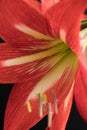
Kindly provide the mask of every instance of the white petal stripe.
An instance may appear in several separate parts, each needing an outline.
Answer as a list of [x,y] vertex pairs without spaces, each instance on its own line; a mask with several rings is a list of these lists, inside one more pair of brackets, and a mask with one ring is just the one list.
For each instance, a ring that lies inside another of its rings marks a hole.
[[74,54],[73,56],[72,52],[71,54],[66,54],[66,57],[65,55],[63,59],[62,57],[62,60],[54,66],[54,68],[45,75],[36,85],[33,90],[30,94],[27,100],[33,99],[37,97],[36,95],[39,93],[43,93],[47,91],[48,89],[54,85],[61,76],[66,68],[70,67],[71,69],[71,67],[74,63],[75,58],[73,61]]
[[59,46],[55,46],[54,48],[44,51],[34,54],[25,56],[18,57],[16,58],[10,59],[3,61],[2,60],[2,64],[1,62],[2,66],[11,66],[23,64],[31,62],[45,58],[56,54],[60,51],[58,50],[64,50],[62,51],[66,50],[66,47],[63,45],[65,44],[61,45],[59,48]]
[[34,38],[46,40],[53,40],[55,39],[51,37],[41,33],[30,28],[25,25],[21,24],[16,24],[15,27],[22,32],[23,32],[29,35],[34,37]]

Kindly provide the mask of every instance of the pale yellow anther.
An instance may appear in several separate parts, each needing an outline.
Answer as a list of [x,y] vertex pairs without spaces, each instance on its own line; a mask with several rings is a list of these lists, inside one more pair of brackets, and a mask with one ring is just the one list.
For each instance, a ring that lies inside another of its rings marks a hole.
[[47,103],[47,98],[46,94],[44,94],[40,93],[39,95],[38,93],[38,96],[41,100],[43,103],[43,104]]
[[33,112],[32,111],[31,105],[29,101],[27,101],[27,108],[29,113]]
[[45,105],[47,102],[47,97],[44,93],[42,96],[42,101]]

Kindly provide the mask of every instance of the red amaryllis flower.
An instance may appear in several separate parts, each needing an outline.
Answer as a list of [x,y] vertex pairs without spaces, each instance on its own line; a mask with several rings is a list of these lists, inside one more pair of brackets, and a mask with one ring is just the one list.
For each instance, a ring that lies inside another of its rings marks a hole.
[[[30,128],[47,114],[48,114],[48,129],[53,130],[64,130],[66,125],[67,120],[69,115],[73,97],[74,94],[79,113],[86,122],[87,120],[87,76],[87,58],[86,60],[87,52],[87,29],[83,29],[80,31],[81,22],[84,17],[84,12],[87,6],[87,0],[79,0],[79,2],[76,0],[60,0],[62,1],[48,0],[49,1],[43,0],[40,4],[38,1],[30,0],[0,0],[0,35],[5,41],[5,43],[0,45],[0,83],[14,83],[15,85],[12,90],[9,98],[6,110],[5,117],[4,130],[26,130]],[[82,22],[82,28],[87,22],[87,21]]]

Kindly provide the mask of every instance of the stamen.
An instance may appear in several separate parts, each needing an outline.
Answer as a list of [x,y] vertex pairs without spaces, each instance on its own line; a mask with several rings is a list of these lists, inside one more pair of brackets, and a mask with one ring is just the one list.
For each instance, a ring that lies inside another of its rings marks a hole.
[[52,112],[51,107],[51,103],[48,103],[48,127],[50,127],[52,123]]
[[44,94],[39,93],[38,95],[39,107],[39,113],[40,117],[42,117],[44,112],[46,112],[46,106],[47,100],[47,96]]
[[54,110],[55,114],[58,114],[58,109],[56,96],[55,90],[52,90],[52,98],[54,105]]
[[47,102],[47,97],[44,93],[42,96],[43,109],[44,114],[47,110],[46,106]]
[[43,104],[43,113],[46,113],[47,112],[47,108],[46,104]]
[[29,101],[27,101],[27,108],[29,113],[33,112],[32,111],[31,105]]
[[43,105],[41,97],[41,94],[38,94],[39,107],[39,116],[42,117],[43,115]]

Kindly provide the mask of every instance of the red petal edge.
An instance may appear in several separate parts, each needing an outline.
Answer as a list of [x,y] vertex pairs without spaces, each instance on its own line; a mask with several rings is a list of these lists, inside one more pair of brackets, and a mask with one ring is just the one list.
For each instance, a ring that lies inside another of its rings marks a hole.
[[76,78],[76,80],[74,93],[75,97],[76,105],[79,112],[81,116],[84,120],[85,121],[87,122],[87,72],[81,65],[78,72],[77,80]]

